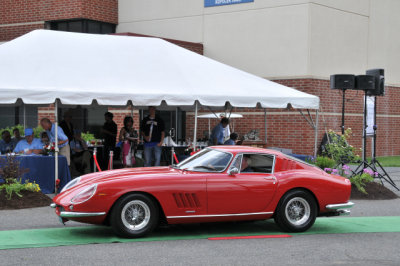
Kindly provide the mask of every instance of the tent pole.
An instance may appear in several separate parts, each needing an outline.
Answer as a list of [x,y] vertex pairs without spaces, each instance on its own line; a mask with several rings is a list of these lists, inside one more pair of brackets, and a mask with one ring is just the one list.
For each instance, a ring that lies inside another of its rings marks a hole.
[[315,159],[317,157],[318,145],[317,140],[318,142],[318,137],[319,121],[319,112],[317,108],[316,113],[316,120],[314,130],[315,128],[315,134],[314,151],[314,155]]
[[267,147],[267,121],[266,117],[267,115],[265,107],[264,110],[264,119],[265,133],[265,144],[266,146],[264,147]]
[[210,141],[211,139],[211,131],[210,122],[210,118],[208,118],[208,137]]
[[59,151],[58,146],[58,102],[56,98],[55,103],[55,194],[57,194],[57,188],[58,170],[58,155]]
[[194,130],[193,147],[194,151],[196,150],[197,134],[197,125],[198,109],[198,104],[196,100],[195,105],[195,113]]
[[178,128],[178,115],[179,107],[176,107],[176,111],[174,112],[176,112],[175,121],[175,141],[177,145],[178,143],[178,131],[179,133]]
[[26,106],[23,102],[23,118],[24,130],[26,127]]

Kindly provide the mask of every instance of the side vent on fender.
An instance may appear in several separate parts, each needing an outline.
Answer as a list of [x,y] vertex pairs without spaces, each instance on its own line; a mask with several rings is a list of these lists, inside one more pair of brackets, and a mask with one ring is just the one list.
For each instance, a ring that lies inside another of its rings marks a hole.
[[178,208],[197,208],[201,207],[200,201],[195,193],[173,193],[173,196],[177,205]]

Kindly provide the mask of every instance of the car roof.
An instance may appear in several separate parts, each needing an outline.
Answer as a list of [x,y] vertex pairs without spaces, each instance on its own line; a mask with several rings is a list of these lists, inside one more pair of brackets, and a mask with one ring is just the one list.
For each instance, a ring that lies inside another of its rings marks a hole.
[[211,148],[216,149],[228,152],[235,153],[266,153],[276,155],[283,155],[281,152],[274,150],[262,148],[248,146],[238,145],[219,145],[217,146],[212,146],[208,148]]

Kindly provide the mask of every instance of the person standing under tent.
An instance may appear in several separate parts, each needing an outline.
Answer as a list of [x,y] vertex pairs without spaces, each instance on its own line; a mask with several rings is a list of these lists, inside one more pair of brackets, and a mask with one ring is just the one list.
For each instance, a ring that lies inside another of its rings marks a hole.
[[210,146],[215,145],[223,145],[224,143],[224,133],[225,129],[229,124],[229,119],[225,117],[221,119],[220,123],[213,128],[210,138],[210,142],[209,144]]
[[105,165],[108,165],[109,161],[109,157],[110,151],[115,151],[116,139],[118,131],[118,127],[116,123],[113,120],[114,115],[110,112],[107,112],[104,114],[105,122],[101,130],[102,135],[103,133],[104,139],[104,149]]
[[55,143],[57,141],[59,149],[59,154],[65,156],[67,160],[68,166],[70,166],[70,148],[68,138],[65,134],[60,126],[58,126],[57,131],[58,129],[57,138],[56,140],[55,135],[55,128],[56,130],[55,124],[51,123],[51,121],[47,118],[42,118],[40,122],[40,123],[42,127],[46,132],[49,138],[51,143]]
[[124,127],[120,129],[119,141],[122,141],[122,160],[124,167],[131,167],[136,164],[135,157],[135,151],[137,146],[138,138],[138,133],[133,127],[134,122],[132,117],[128,116],[127,115],[124,119]]
[[162,150],[162,145],[164,141],[165,134],[164,121],[160,117],[156,115],[156,108],[153,106],[149,106],[149,115],[143,119],[141,125],[140,130],[141,128],[141,133],[144,139],[144,146],[145,166],[147,167],[151,166],[152,161],[154,160],[154,165],[159,167],[160,163]]

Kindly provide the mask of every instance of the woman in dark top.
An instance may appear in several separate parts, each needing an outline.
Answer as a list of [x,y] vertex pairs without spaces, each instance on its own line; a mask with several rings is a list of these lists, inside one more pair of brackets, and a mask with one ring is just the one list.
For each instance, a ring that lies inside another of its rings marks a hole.
[[133,127],[134,122],[132,117],[128,116],[124,118],[124,127],[120,130],[119,140],[123,142],[122,147],[122,160],[124,167],[132,167],[135,163],[135,151],[137,146],[138,138],[138,133]]

